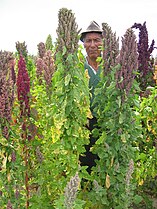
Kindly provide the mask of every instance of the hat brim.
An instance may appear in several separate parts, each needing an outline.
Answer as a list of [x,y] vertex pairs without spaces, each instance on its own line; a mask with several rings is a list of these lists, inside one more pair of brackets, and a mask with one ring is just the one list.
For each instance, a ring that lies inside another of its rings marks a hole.
[[90,31],[82,32],[80,38],[81,41],[84,42],[84,38],[87,33],[95,33],[102,34],[102,31],[98,30],[100,31],[96,30],[94,30]]

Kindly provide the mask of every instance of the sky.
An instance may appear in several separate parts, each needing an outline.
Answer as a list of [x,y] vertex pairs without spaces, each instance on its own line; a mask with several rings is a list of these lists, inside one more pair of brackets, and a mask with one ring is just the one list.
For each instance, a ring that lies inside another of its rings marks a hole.
[[[54,43],[57,36],[56,31],[58,24],[58,13],[61,8],[71,9],[74,14],[78,25],[78,29],[82,29],[82,31],[87,28],[91,21],[95,20],[100,26],[104,23],[107,23],[116,34],[119,38],[121,43],[121,37],[123,37],[127,29],[132,26],[135,22],[142,24],[146,21],[147,30],[148,32],[149,46],[154,38],[155,46],[157,46],[157,0],[0,0],[0,50],[5,51],[3,50],[15,52],[16,48],[16,41],[25,42],[27,46],[28,53],[36,55],[37,53],[37,45],[41,42],[45,42],[49,34],[51,35]],[[139,30],[135,28],[135,33],[137,36],[138,41]],[[152,55],[156,57],[157,55],[157,49],[155,49]]]

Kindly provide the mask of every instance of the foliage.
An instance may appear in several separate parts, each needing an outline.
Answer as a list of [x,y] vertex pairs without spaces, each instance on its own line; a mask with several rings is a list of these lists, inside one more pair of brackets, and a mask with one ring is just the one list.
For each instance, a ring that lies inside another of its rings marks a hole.
[[[139,150],[138,151],[136,155],[136,178],[139,186],[138,189],[138,193],[142,195],[143,197],[143,201],[146,197],[146,193],[153,197],[156,197],[156,188],[157,180],[156,182],[157,170],[157,161],[156,163],[157,155],[157,140],[156,142],[157,134],[157,130],[156,125],[157,121],[157,105],[156,101],[157,95],[157,91],[156,87],[152,88],[149,88],[150,94],[148,98],[143,98],[141,99],[140,108],[140,116],[142,123],[142,132],[143,137],[141,141],[139,141],[137,145]],[[142,203],[148,207],[147,205],[149,202],[145,201]]]
[[[103,78],[101,88],[97,89],[96,96],[97,107],[98,129],[94,129],[94,134],[99,137],[93,149],[93,152],[98,154],[100,159],[97,163],[97,167],[93,169],[92,175],[94,179],[98,184],[98,188],[94,189],[94,195],[93,199],[96,208],[129,208],[134,200],[134,192],[136,184],[132,179],[132,174],[134,170],[135,153],[136,149],[134,145],[140,138],[141,127],[138,118],[138,111],[133,108],[133,105],[138,104],[138,95],[131,96],[125,97],[125,103],[122,99],[125,93],[116,88],[116,84],[114,80],[114,74],[118,67],[118,66],[113,69],[112,70],[111,74]],[[134,84],[132,88],[131,92],[136,90],[136,85]],[[111,84],[107,85],[107,84],[109,79]]]

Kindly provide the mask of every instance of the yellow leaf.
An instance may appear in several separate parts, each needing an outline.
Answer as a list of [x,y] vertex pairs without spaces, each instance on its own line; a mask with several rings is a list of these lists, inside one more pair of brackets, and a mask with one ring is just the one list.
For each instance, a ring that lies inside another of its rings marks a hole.
[[121,137],[122,142],[125,143],[126,143],[126,134],[122,134]]
[[85,72],[85,76],[88,80],[90,77],[88,73],[88,69],[86,69]]
[[0,167],[4,170],[6,170],[7,157],[4,157],[2,163],[2,167]]
[[10,171],[7,175],[8,182],[12,181],[11,180],[11,176]]
[[107,173],[106,178],[106,188],[108,189],[110,186],[110,177]]
[[63,123],[67,120],[60,118],[60,121],[55,118],[54,119],[54,125],[51,129],[52,138],[52,142],[54,143],[59,140],[60,136],[62,132],[61,127],[62,129]]
[[143,178],[139,183],[140,186],[142,186],[144,182]]
[[112,157],[111,162],[111,168],[113,166],[114,158],[115,157]]
[[92,119],[93,117],[91,112],[90,109],[88,109],[87,116],[89,119]]

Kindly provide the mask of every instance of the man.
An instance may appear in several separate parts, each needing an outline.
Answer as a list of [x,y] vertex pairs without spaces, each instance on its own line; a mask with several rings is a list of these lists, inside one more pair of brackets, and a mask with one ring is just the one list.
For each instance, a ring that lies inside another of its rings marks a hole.
[[[97,58],[101,56],[102,38],[102,30],[101,30],[99,25],[94,21],[92,21],[85,31],[81,33],[81,35],[80,39],[83,43],[87,54],[86,61],[84,66],[88,71],[89,76],[90,78],[89,83],[89,87],[93,97],[94,95],[94,90],[98,83],[100,79],[100,72],[101,70],[99,66],[100,64],[97,60]],[[91,101],[93,100],[92,98]],[[92,104],[91,107],[92,109]]]
[[[91,111],[93,115],[93,119],[89,119],[89,129],[91,133],[94,128],[96,124],[96,119],[94,116],[93,108],[92,104],[94,96],[94,91],[100,79],[100,73],[101,71],[100,64],[97,60],[97,58],[101,56],[102,38],[102,30],[101,30],[99,25],[94,21],[92,21],[85,31],[81,33],[80,39],[83,43],[87,54],[85,65],[84,63],[85,71],[87,68],[90,79],[89,80],[89,86],[91,93],[92,97],[91,98]],[[96,139],[92,137],[92,133],[90,135],[90,144],[86,146],[85,145],[86,151],[84,158],[83,156],[80,157],[81,165],[85,165],[89,167],[88,168],[87,170],[90,174],[92,166],[95,166],[95,159],[98,159],[98,156],[93,154],[90,152],[90,148],[95,144]]]

